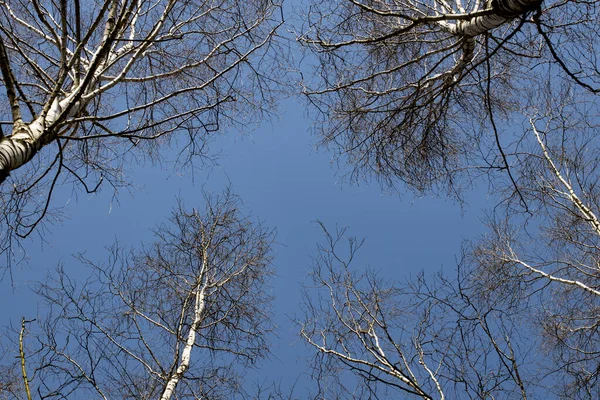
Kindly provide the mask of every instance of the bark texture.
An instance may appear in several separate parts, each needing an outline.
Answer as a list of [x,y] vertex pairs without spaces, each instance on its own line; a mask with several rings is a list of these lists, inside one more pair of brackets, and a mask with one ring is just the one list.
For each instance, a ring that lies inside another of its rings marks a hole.
[[55,100],[47,113],[36,118],[33,122],[26,124],[19,120],[14,123],[12,135],[0,139],[0,184],[2,184],[12,171],[24,165],[31,160],[34,156],[42,147],[50,142],[53,138],[51,131],[47,128],[56,122],[60,116],[62,108],[60,102]]
[[453,33],[473,37],[485,33],[502,25],[519,16],[537,9],[541,4],[543,0],[492,0],[489,14],[475,17],[471,19],[463,21],[459,21],[456,25]]
[[196,340],[196,336],[202,321],[202,316],[205,306],[205,294],[206,286],[204,285],[196,290],[194,321],[190,328],[185,346],[183,350],[180,363],[177,369],[170,377],[160,400],[170,400],[175,390],[177,385],[190,365],[192,348],[194,347]]
[[[297,39],[319,59],[315,80],[307,79],[303,90],[318,111],[317,131],[324,145],[334,150],[335,157],[351,165],[350,180],[375,179],[388,187],[399,188],[405,185],[420,194],[432,191],[459,193],[463,190],[455,187],[462,177],[471,175],[470,168],[464,168],[480,155],[479,137],[486,129],[472,124],[497,103],[484,104],[482,100],[489,94],[485,77],[490,77],[507,88],[494,87],[500,93],[513,93],[509,86],[519,78],[511,72],[523,67],[525,77],[540,57],[545,57],[543,39],[534,32],[536,21],[550,19],[550,11],[539,12],[543,0],[481,0],[475,1],[361,0],[333,1],[313,1],[305,31]],[[580,75],[593,76],[591,68]],[[516,102],[509,98],[507,105]]]
[[4,182],[12,170],[16,169],[30,161],[41,147],[41,141],[26,125],[22,125],[14,134],[8,137],[4,137],[0,142],[0,184]]

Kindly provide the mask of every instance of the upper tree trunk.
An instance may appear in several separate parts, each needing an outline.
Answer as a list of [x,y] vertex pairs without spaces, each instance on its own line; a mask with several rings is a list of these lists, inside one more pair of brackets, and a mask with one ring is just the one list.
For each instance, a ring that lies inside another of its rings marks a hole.
[[[196,294],[194,314],[194,320],[190,328],[184,349],[182,350],[181,361],[176,370],[170,375],[164,390],[161,396],[161,400],[170,400],[175,391],[177,385],[190,365],[191,357],[191,353],[196,340],[196,336],[202,321],[202,316],[205,306],[205,298],[206,286],[205,284],[196,288]],[[204,272],[207,264],[203,264],[202,272]]]
[[490,8],[491,12],[487,15],[475,17],[469,20],[459,21],[453,28],[453,33],[473,37],[484,33],[496,28],[505,23],[510,21],[515,18],[538,8],[544,0],[491,0]]

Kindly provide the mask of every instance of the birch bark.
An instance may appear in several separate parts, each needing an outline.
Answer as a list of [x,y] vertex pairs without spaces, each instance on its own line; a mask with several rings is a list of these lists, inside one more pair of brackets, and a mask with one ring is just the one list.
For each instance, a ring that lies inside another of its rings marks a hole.
[[13,127],[13,134],[0,140],[0,185],[7,178],[11,171],[16,169],[26,164],[41,148],[52,140],[53,136],[47,128],[55,123],[60,115],[62,107],[59,101],[55,100],[46,115],[37,117],[33,122],[26,124],[21,121],[15,121]]
[[461,19],[454,23],[448,23],[446,20],[439,23],[452,34],[463,38],[462,49],[462,56],[451,70],[444,74],[451,77],[454,82],[461,77],[466,66],[473,60],[475,47],[475,37],[481,35],[499,27],[504,24],[509,22],[518,17],[534,10],[540,6],[543,0],[492,0],[488,2],[488,7],[484,9],[484,15],[477,15],[467,19]]
[[[58,96],[62,84],[66,78],[68,70],[74,76],[78,75],[78,71],[73,70],[72,62],[67,65],[63,59],[59,76],[56,81],[56,85],[40,114],[29,124],[23,123],[20,112],[18,100],[14,92],[15,80],[3,41],[0,40],[0,67],[3,78],[7,83],[7,95],[11,104],[13,119],[13,135],[0,138],[0,184],[2,184],[12,171],[24,165],[31,160],[40,149],[54,140],[58,131],[57,124],[61,118],[74,116],[82,109],[84,103],[81,99],[87,89],[94,86],[97,82],[110,59],[115,32],[119,28],[115,24],[115,19],[118,9],[118,2],[113,0],[108,14],[101,41],[88,65],[84,80],[79,84],[73,84],[68,96],[59,101]],[[63,47],[62,53],[66,54],[67,49]],[[124,23],[129,18],[124,18]]]
[[[103,138],[151,139],[181,131],[184,124],[191,133],[192,140],[200,142],[206,130],[218,125],[216,109],[222,104],[236,102],[236,109],[243,103],[250,110],[259,110],[262,99],[241,100],[238,91],[255,89],[241,80],[238,85],[223,84],[227,91],[220,88],[221,82],[245,69],[254,53],[265,52],[280,23],[274,13],[280,6],[274,3],[265,8],[250,2],[241,8],[236,0],[222,2],[161,0],[153,4],[137,0],[104,0],[84,12],[79,1],[49,2],[35,1],[30,4],[36,11],[31,13],[26,4],[0,3],[2,14],[0,25],[14,28],[0,29],[0,82],[5,89],[12,120],[0,123],[10,133],[0,134],[0,184],[15,170],[30,161],[40,149],[61,137],[70,142]],[[69,168],[79,182],[86,172],[79,175],[76,168]],[[254,75],[257,70],[253,66],[248,74]],[[103,164],[95,170],[113,167]],[[121,100],[108,102],[106,96]]]
[[480,16],[476,16],[467,20],[461,20],[452,26],[451,32],[455,34],[473,37],[490,31],[510,21],[519,16],[536,9],[541,5],[542,0],[491,0],[490,7],[485,10],[490,13]]
[[[514,93],[508,87],[529,73],[509,75],[523,66],[525,72],[535,64],[531,61],[547,56],[540,38],[535,39],[534,26],[537,20],[549,18],[549,12],[543,11],[532,20],[530,15],[540,9],[544,0],[429,0],[424,2],[417,0],[348,0],[340,2],[322,0],[313,2],[304,31],[298,38],[319,60],[314,80],[307,79],[303,90],[315,107],[318,117],[318,133],[324,146],[331,146],[336,157],[352,166],[351,179],[378,179],[386,186],[396,188],[400,182],[419,193],[441,190],[456,193],[455,186],[470,168],[464,168],[480,150],[474,146],[483,130],[473,129],[472,121],[481,120],[481,113],[488,113],[487,104],[481,104],[481,85],[488,77],[504,87],[499,93]],[[515,52],[514,48],[522,48],[514,62],[507,61]],[[536,46],[526,46],[524,40],[535,42]]]
[[206,257],[206,253],[203,252],[204,256],[196,290],[195,296],[194,319],[189,330],[185,346],[182,352],[180,364],[170,377],[161,396],[161,400],[169,400],[173,394],[179,381],[181,380],[184,374],[189,368],[191,360],[191,353],[196,340],[196,335],[202,321],[202,315],[205,308],[205,297],[208,284],[206,280],[206,272],[207,268]]

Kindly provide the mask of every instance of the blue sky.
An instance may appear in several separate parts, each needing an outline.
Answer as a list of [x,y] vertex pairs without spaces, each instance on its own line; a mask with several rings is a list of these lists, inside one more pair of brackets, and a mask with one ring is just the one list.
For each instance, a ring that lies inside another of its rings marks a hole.
[[100,261],[107,255],[103,248],[115,241],[134,246],[152,240],[151,228],[167,218],[179,195],[189,207],[202,208],[201,190],[219,192],[229,184],[241,198],[247,211],[278,231],[274,264],[277,274],[272,283],[275,299],[275,320],[279,327],[278,337],[272,337],[273,358],[259,366],[259,371],[247,375],[252,379],[282,379],[284,383],[293,382],[304,366],[300,360],[308,355],[290,318],[299,311],[300,290],[310,268],[310,256],[315,254],[316,242],[323,238],[315,220],[321,220],[332,230],[336,225],[349,227],[349,234],[367,238],[354,267],[371,267],[390,280],[401,280],[420,271],[435,272],[443,269],[451,274],[463,239],[473,238],[484,231],[480,211],[485,203],[485,192],[472,192],[463,208],[448,199],[384,194],[377,184],[352,185],[343,179],[344,169],[335,172],[329,152],[315,149],[316,138],[310,135],[310,121],[301,102],[289,100],[283,103],[281,120],[265,123],[250,133],[228,132],[212,144],[212,153],[220,153],[218,166],[196,171],[192,182],[189,172],[175,173],[167,166],[132,166],[130,174],[137,187],[129,191],[122,191],[116,200],[108,189],[97,195],[75,195],[65,187],[57,196],[54,205],[64,205],[65,219],[52,227],[41,242],[36,236],[26,245],[29,262],[14,267],[14,285],[6,278],[1,283],[0,302],[11,307],[3,307],[0,324],[18,326],[21,317],[34,318],[37,312],[37,300],[26,287],[31,283],[42,278],[61,261],[72,275],[86,277],[87,271],[70,255],[84,251],[89,259]]

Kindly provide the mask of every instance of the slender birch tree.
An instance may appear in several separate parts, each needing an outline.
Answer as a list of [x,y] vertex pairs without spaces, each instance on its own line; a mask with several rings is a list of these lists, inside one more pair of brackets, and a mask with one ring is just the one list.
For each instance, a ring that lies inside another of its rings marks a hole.
[[522,358],[527,352],[523,344],[535,344],[524,318],[525,304],[511,303],[511,299],[487,298],[474,289],[474,268],[466,262],[460,265],[456,280],[441,275],[421,276],[403,283],[379,277],[373,272],[361,271],[353,262],[363,242],[345,236],[345,229],[331,234],[325,229],[325,240],[316,254],[312,279],[305,292],[304,318],[299,320],[301,335],[315,353],[310,362],[312,376],[318,383],[312,397],[332,399],[402,398],[439,399],[466,398],[527,398],[527,393],[539,387],[539,377],[527,366],[522,365]]
[[[144,249],[128,251],[117,244],[110,248],[108,261],[99,265],[81,257],[82,263],[94,272],[85,283],[78,284],[61,268],[36,289],[46,305],[36,323],[30,323],[24,339],[29,385],[36,398],[170,399],[196,398],[231,399],[243,394],[243,369],[251,366],[268,354],[267,336],[272,329],[268,283],[272,271],[270,249],[274,233],[241,214],[237,198],[230,191],[218,196],[205,196],[205,211],[187,211],[181,206],[174,211],[170,221],[156,229],[156,241]],[[22,386],[14,383],[7,389],[18,398],[24,393]],[[8,356],[2,360],[5,365],[20,359]],[[11,353],[18,352],[18,344]]]
[[600,27],[597,2],[523,0],[459,1],[432,0],[422,1],[400,0],[346,0],[342,1],[314,1],[310,7],[297,39],[318,59],[314,74],[306,74],[304,92],[320,116],[315,126],[323,145],[333,149],[342,161],[352,166],[352,179],[375,177],[391,187],[401,182],[418,192],[439,189],[455,191],[467,180],[483,171],[500,171],[512,180],[510,155],[515,149],[509,144],[524,131],[513,123],[533,116],[537,96],[549,88],[570,84],[594,99],[600,90],[600,75],[598,68],[598,34]]
[[529,313],[540,339],[540,348],[550,361],[540,368],[540,374],[553,384],[554,394],[566,399],[594,398],[600,396],[599,378],[600,348],[600,257],[600,200],[598,167],[600,149],[598,115],[593,113],[593,106],[582,113],[582,103],[564,93],[555,93],[549,100],[550,110],[530,118],[527,133],[532,139],[527,151],[523,148],[514,169],[518,185],[528,206],[529,213],[526,217],[514,211],[520,209],[508,203],[503,214],[498,214],[493,222],[490,234],[479,243],[476,250],[491,262],[480,262],[478,272],[482,278],[481,292],[521,292],[534,307]]
[[231,124],[246,125],[255,121],[260,114],[272,111],[271,90],[280,70],[275,67],[272,48],[277,29],[282,23],[281,6],[276,2],[224,0],[176,1],[115,0],[97,1],[33,1],[8,0],[0,2],[0,129],[0,180],[3,220],[2,247],[6,250],[12,238],[28,236],[48,212],[51,195],[58,184],[68,184],[89,193],[98,189],[103,182],[116,188],[127,183],[123,170],[129,162],[138,162],[143,155],[154,158],[171,142],[181,151],[179,161],[190,161],[193,157],[206,155],[205,145],[212,134]]

